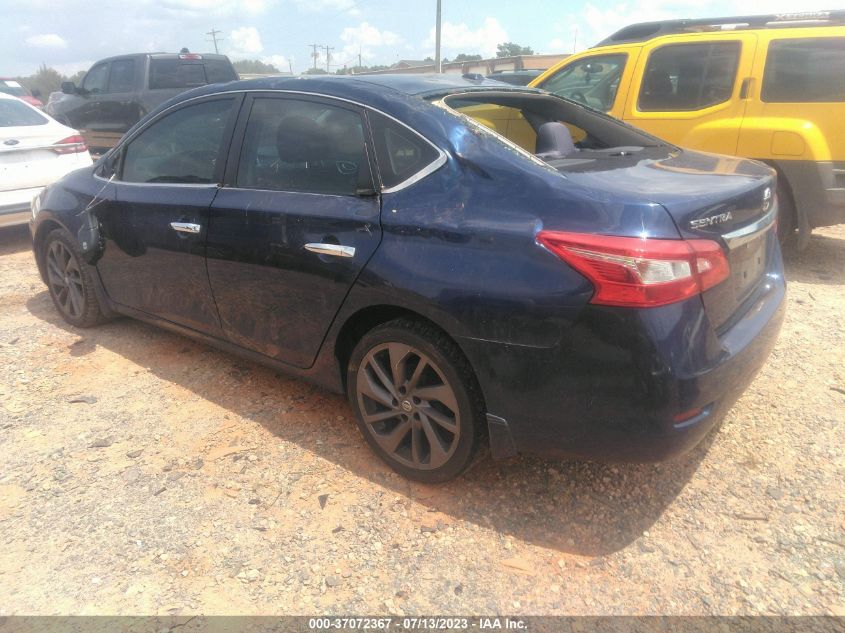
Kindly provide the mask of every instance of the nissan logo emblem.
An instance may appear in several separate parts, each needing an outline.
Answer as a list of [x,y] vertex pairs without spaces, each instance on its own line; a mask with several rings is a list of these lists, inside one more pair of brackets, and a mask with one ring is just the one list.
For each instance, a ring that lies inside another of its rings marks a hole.
[[16,139],[9,139],[5,141],[4,140],[4,145],[11,146],[13,146],[19,144],[19,141]]

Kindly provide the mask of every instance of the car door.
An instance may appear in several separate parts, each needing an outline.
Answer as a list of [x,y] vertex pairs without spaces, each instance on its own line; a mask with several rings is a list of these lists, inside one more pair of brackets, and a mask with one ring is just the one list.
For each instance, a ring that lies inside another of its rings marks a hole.
[[743,94],[744,79],[750,77],[756,44],[756,36],[751,33],[720,33],[693,40],[669,38],[643,48],[631,88],[631,95],[626,104],[623,120],[661,138],[681,146],[717,153],[735,154],[747,101]]
[[113,180],[114,198],[96,211],[107,243],[97,267],[107,293],[111,299],[122,306],[209,334],[221,336],[219,320],[212,296],[205,265],[205,242],[208,230],[209,208],[217,192],[241,94],[193,100],[163,114],[132,137],[119,150],[119,166]]
[[225,335],[239,346],[299,367],[311,366],[331,323],[350,288],[380,242],[380,199],[375,193],[367,122],[363,110],[341,101],[303,96],[257,94],[246,97],[227,168],[226,182],[212,204],[207,249],[209,278]]
[[143,59],[138,57],[111,60],[106,90],[99,97],[99,107],[91,127],[95,141],[94,145],[100,147],[113,147],[130,127],[140,119],[137,101],[136,80],[142,72],[140,65]]
[[98,115],[101,105],[100,99],[107,89],[108,82],[109,62],[101,62],[93,66],[86,74],[77,94],[70,97],[73,102],[72,106],[68,107],[64,115],[69,125],[79,130],[85,138],[88,145],[92,147],[101,147],[98,143]]

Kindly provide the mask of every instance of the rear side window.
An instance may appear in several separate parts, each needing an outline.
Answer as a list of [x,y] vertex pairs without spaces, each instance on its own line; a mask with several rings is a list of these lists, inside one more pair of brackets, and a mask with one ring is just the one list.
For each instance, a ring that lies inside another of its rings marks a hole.
[[764,72],[761,99],[766,102],[845,102],[845,38],[814,38],[812,39],[795,39],[775,40],[770,43]]
[[370,118],[374,139],[377,160],[383,188],[388,189],[400,184],[433,163],[439,156],[438,151],[428,142],[407,128],[379,114],[371,113]]
[[131,59],[117,60],[112,62],[109,76],[108,89],[109,93],[128,92],[132,91],[134,87],[135,69],[135,61]]
[[235,80],[236,76],[230,64],[220,60],[190,61],[178,59],[152,59],[150,65],[150,74],[149,85],[150,89],[174,89],[195,87],[207,84]]
[[542,88],[562,97],[568,98],[605,112],[610,110],[613,106],[627,58],[625,54],[592,56],[566,66],[542,84]]
[[668,45],[657,49],[650,54],[642,81],[638,103],[639,111],[692,111],[722,103],[731,98],[736,77],[741,47],[740,42],[714,42],[701,44],[684,44]]
[[0,100],[0,127],[33,126],[46,124],[48,120],[36,111],[20,101],[5,98]]
[[236,181],[237,187],[337,195],[355,195],[360,188],[372,189],[372,181],[367,156],[362,118],[358,112],[320,102],[290,99],[256,98],[253,103],[243,141]]
[[229,123],[233,108],[234,99],[220,99],[184,107],[154,122],[129,143],[124,154],[121,181],[138,183],[181,183],[185,184],[212,183],[217,181],[217,162],[226,128]]

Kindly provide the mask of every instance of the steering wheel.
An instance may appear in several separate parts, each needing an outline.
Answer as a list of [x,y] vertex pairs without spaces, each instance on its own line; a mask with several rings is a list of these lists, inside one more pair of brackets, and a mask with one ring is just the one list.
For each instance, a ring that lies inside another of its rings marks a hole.
[[579,102],[586,105],[587,103],[587,98],[582,92],[578,90],[574,90],[569,93],[569,98],[570,98]]

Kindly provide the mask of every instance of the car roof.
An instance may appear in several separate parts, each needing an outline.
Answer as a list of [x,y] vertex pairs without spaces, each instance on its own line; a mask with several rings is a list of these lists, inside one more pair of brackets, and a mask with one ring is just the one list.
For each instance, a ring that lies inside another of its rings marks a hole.
[[[520,86],[510,86],[478,76],[471,78],[455,74],[385,74],[381,75],[309,75],[294,77],[276,76],[234,81],[223,84],[212,84],[194,89],[182,95],[194,98],[207,94],[223,92],[276,90],[306,92],[315,94],[349,99],[384,98],[391,95],[423,98],[466,91],[483,90],[534,92],[541,91]],[[176,101],[183,100],[177,97]]]
[[[178,59],[182,53],[154,52],[147,52],[145,53],[129,53],[120,55],[116,55],[106,58],[101,59],[94,63],[92,67],[97,64],[109,62],[120,59],[137,58],[143,58],[148,57],[156,59]],[[201,59],[187,59],[184,61],[201,61],[206,59],[217,60],[228,60],[227,56],[218,54],[196,53],[187,53],[190,55],[199,55]]]

